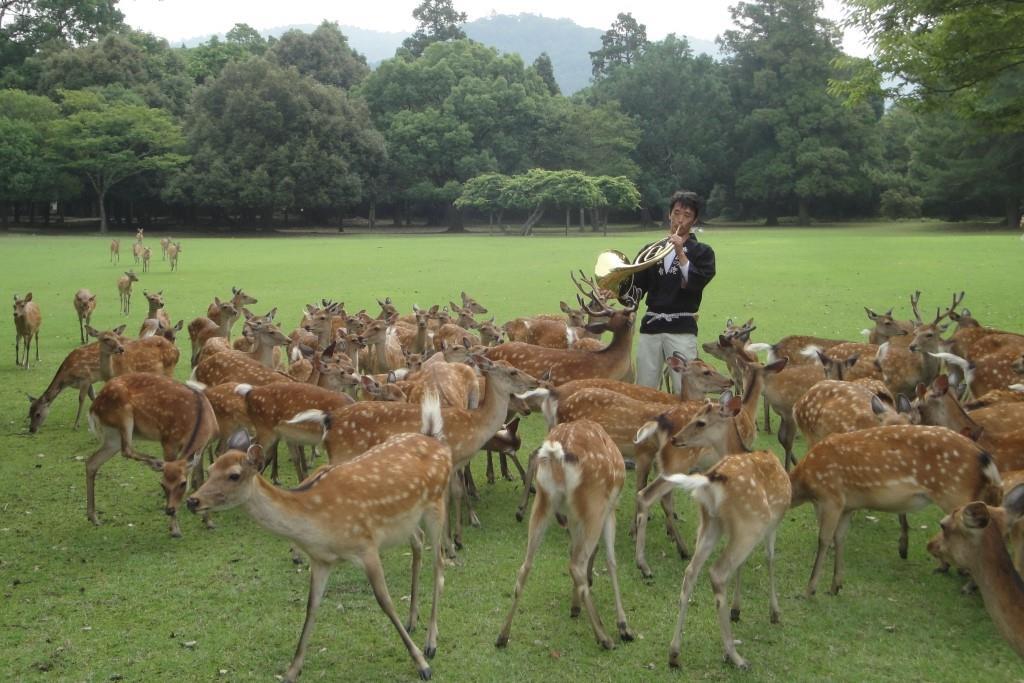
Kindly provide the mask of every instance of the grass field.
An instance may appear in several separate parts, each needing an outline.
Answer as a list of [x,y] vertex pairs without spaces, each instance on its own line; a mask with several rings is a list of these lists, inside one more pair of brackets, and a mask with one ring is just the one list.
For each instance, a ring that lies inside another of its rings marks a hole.
[[[39,434],[27,434],[25,393],[40,394],[79,336],[71,299],[80,286],[99,294],[94,326],[107,329],[126,321],[118,312],[115,280],[131,263],[130,252],[118,267],[108,264],[107,240],[99,237],[0,236],[0,280],[5,298],[31,290],[44,315],[40,364],[25,372],[6,359],[0,366],[0,512],[0,674],[7,680],[111,681],[269,680],[288,666],[303,621],[308,585],[307,570],[292,565],[285,542],[267,534],[238,510],[216,515],[218,529],[209,531],[183,511],[183,539],[170,539],[156,475],[122,458],[111,460],[97,478],[97,504],[104,525],[96,529],[85,519],[84,464],[97,443],[87,430],[71,431],[76,399],[63,393]],[[639,640],[601,652],[585,619],[570,620],[566,532],[551,528],[529,581],[506,651],[493,648],[525,548],[526,527],[513,519],[518,483],[483,484],[483,461],[476,463],[483,528],[465,531],[466,548],[447,572],[434,677],[441,681],[543,680],[1024,681],[1024,666],[994,629],[978,596],[961,596],[958,577],[935,575],[924,546],[941,514],[934,507],[912,517],[910,559],[898,559],[896,518],[882,513],[857,514],[847,545],[846,585],[841,595],[801,599],[815,549],[816,527],[810,505],[788,513],[779,533],[776,568],[783,624],[769,625],[763,552],[754,552],[744,573],[744,611],[734,633],[752,669],[741,673],[722,662],[719,634],[707,577],[700,579],[688,620],[680,673],[668,670],[666,660],[684,566],[672,551],[656,510],[647,546],[654,580],[640,580],[627,531],[633,503],[631,473],[617,515],[619,572],[627,614]],[[517,314],[558,311],[558,301],[574,296],[567,272],[591,267],[598,251],[613,247],[631,254],[650,234],[520,238],[479,236],[186,238],[177,274],[158,259],[137,285],[128,332],[134,332],[146,313],[141,289],[163,290],[171,318],[189,320],[238,285],[259,298],[258,312],[277,306],[286,331],[298,320],[302,304],[328,297],[377,314],[375,299],[390,295],[401,309],[449,301],[466,289],[501,321]],[[757,320],[756,341],[773,341],[791,332],[860,339],[865,306],[909,316],[908,294],[921,288],[924,313],[948,304],[953,291],[966,290],[965,304],[985,324],[1020,330],[1024,244],[1012,233],[930,223],[903,223],[787,230],[711,228],[701,236],[717,250],[719,275],[706,291],[701,316],[701,340],[713,338],[728,317]],[[343,564],[333,574],[307,657],[303,680],[413,680],[416,671],[359,570]],[[403,613],[408,609],[408,548],[388,550],[384,563],[392,595]],[[610,588],[601,558],[593,592],[606,625],[614,623]],[[692,546],[697,524],[694,503],[680,496],[681,529]],[[524,455],[544,436],[539,415],[526,421]],[[761,436],[758,444],[780,452],[773,436]],[[178,377],[188,375],[187,338]],[[156,252],[158,234],[146,238]],[[413,636],[422,643],[425,623]]]

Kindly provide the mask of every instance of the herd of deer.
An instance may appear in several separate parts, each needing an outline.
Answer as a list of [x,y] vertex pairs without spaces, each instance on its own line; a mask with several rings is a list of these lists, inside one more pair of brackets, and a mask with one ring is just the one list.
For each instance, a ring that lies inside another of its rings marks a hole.
[[[132,245],[132,252],[135,265],[141,264],[144,272],[149,272],[152,250],[144,245],[144,228],[137,228],[136,238]],[[168,260],[171,272],[177,270],[179,257],[182,247],[180,242],[173,241],[170,237],[160,238],[162,260]],[[112,239],[109,246],[110,263],[119,265],[120,255],[120,239]]]
[[[703,361],[669,358],[669,371],[682,375],[682,390],[676,395],[632,384],[633,301],[616,308],[592,280],[574,278],[579,309],[562,302],[564,317],[543,315],[496,324],[473,317],[488,312],[471,297],[402,316],[389,298],[376,318],[328,299],[305,307],[300,325],[287,336],[275,323],[276,307],[261,317],[245,308],[258,301],[237,288],[190,323],[192,379],[183,384],[172,379],[179,354],[161,292],[145,294],[150,307],[138,339],[124,336],[125,326],[99,332],[89,325],[96,298],[84,289],[75,296],[83,345],[69,354],[40,398],[30,398],[29,429],[37,432],[57,395],[68,386],[79,389],[78,425],[85,396],[93,397],[88,421],[103,443],[86,461],[88,518],[98,525],[94,483],[100,466],[119,452],[160,472],[172,536],[181,535],[176,512],[183,501],[211,527],[210,513],[241,505],[257,522],[301,548],[310,558],[311,581],[306,620],[286,681],[298,677],[329,574],[341,559],[359,564],[425,680],[436,648],[444,559],[462,547],[462,503],[476,526],[470,459],[487,450],[489,480],[494,481],[490,454],[498,452],[504,477],[511,459],[524,481],[519,520],[534,489],[525,559],[516,578],[513,602],[495,644],[503,648],[535,554],[552,517],[569,530],[573,616],[585,608],[599,644],[613,648],[590,595],[597,544],[604,539],[620,640],[633,640],[619,592],[614,545],[617,502],[625,482],[626,459],[636,466],[635,562],[645,578],[654,575],[644,555],[648,511],[657,502],[681,558],[691,553],[674,523],[673,490],[688,490],[699,505],[700,521],[693,555],[685,571],[669,664],[677,667],[688,602],[702,567],[723,535],[728,542],[709,571],[726,657],[744,668],[730,630],[740,613],[739,569],[759,542],[767,546],[771,622],[780,620],[773,568],[776,529],[789,507],[812,502],[819,524],[817,551],[806,593],[814,594],[829,546],[835,547],[832,594],[843,585],[843,547],[855,510],[871,509],[901,514],[900,555],[907,557],[907,514],[933,503],[948,513],[928,549],[944,563],[967,571],[999,629],[1015,651],[1024,652],[1024,399],[1024,335],[983,327],[961,305],[963,294],[927,324],[918,313],[919,292],[912,297],[913,322],[867,311],[875,325],[868,343],[790,336],[773,345],[750,343],[753,321],[727,329],[703,351],[725,362],[730,377]],[[388,593],[378,551],[405,541],[412,547],[411,616],[403,624]],[[419,568],[424,542],[434,553],[433,607],[423,650],[408,635],[416,623]],[[549,431],[524,468],[516,458],[518,416],[541,411]],[[778,434],[785,456],[753,450],[760,398],[780,416]],[[26,349],[39,330],[40,312],[29,294],[15,300],[15,323]],[[291,490],[278,487],[277,445],[284,441],[301,484]],[[134,438],[160,441],[162,459],[135,450]],[[323,449],[328,463],[310,473],[306,448]],[[119,282],[123,313],[129,312],[132,271]],[[798,463],[792,447],[798,428],[810,448]],[[204,481],[203,452],[219,453]],[[232,325],[244,316],[242,335],[231,341]],[[737,577],[731,608],[725,587]],[[958,326],[945,340],[946,318]]]

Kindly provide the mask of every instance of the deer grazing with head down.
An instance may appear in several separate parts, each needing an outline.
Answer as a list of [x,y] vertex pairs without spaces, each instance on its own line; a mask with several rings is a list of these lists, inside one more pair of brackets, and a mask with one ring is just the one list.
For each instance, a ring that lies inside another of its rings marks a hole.
[[604,542],[608,574],[612,585],[619,636],[622,641],[633,641],[635,636],[628,626],[618,583],[615,550],[615,512],[625,477],[625,466],[619,451],[600,425],[587,419],[558,425],[551,429],[535,456],[537,493],[530,518],[526,556],[517,574],[512,604],[496,642],[496,647],[505,647],[508,643],[512,621],[545,531],[557,511],[565,509],[570,538],[570,557],[569,570],[573,584],[571,617],[579,616],[582,604],[586,609],[597,641],[604,649],[614,649],[614,642],[606,633],[589,590],[593,579],[593,560],[600,540]]
[[96,296],[91,293],[88,289],[82,288],[77,291],[73,300],[73,305],[78,318],[80,333],[80,341],[82,344],[86,343],[85,327],[91,324],[91,316],[96,307]]
[[[738,621],[740,616],[740,569],[758,542],[765,541],[769,582],[770,622],[779,623],[779,605],[774,583],[774,551],[776,530],[790,504],[791,488],[786,472],[775,455],[768,451],[751,452],[741,433],[752,426],[757,406],[757,392],[745,392],[743,402],[728,397],[718,406],[709,402],[671,441],[680,447],[713,447],[721,460],[704,474],[663,474],[666,484],[689,491],[700,506],[700,521],[694,555],[684,574],[677,622],[669,653],[669,666],[680,667],[679,656],[689,601],[701,569],[722,536],[729,538],[725,547],[709,573],[726,658],[738,667],[748,669],[748,662],[737,653],[729,621]],[[653,496],[659,495],[657,481],[640,494],[648,506]],[[734,599],[730,610],[726,592],[729,579],[736,573]]]
[[[218,511],[241,506],[264,528],[291,541],[310,556],[310,587],[306,616],[296,652],[282,680],[294,682],[300,673],[332,567],[345,558],[362,567],[380,606],[397,630],[423,680],[430,679],[432,672],[426,659],[434,657],[437,649],[439,605],[443,583],[442,530],[446,514],[446,495],[451,472],[451,453],[444,441],[443,425],[436,400],[423,403],[417,433],[397,433],[353,460],[322,467],[295,489],[282,491],[259,475],[265,463],[258,445],[245,452],[235,450],[225,453],[211,467],[208,481],[188,499],[188,508],[194,512]],[[412,553],[412,580],[409,621],[404,626],[390,597],[379,554],[383,548],[403,542],[410,542]],[[419,528],[422,522],[427,527],[426,541],[433,550],[433,601],[424,649],[420,650],[408,635],[418,621],[419,570],[423,546]]]
[[[142,462],[161,473],[161,485],[165,494],[165,512],[171,518],[170,531],[172,536],[181,537],[176,511],[184,497],[193,472],[202,480],[202,452],[218,430],[216,417],[210,404],[199,387],[187,386],[164,376],[147,373],[130,373],[110,380],[97,395],[90,409],[90,425],[100,436],[102,444],[86,461],[87,517],[94,524],[99,525],[95,502],[95,480],[97,472],[104,463],[120,451],[125,457]],[[163,459],[154,458],[136,450],[133,443],[135,437],[161,442]]]
[[120,297],[120,303],[121,313],[128,315],[130,312],[130,304],[132,293],[132,284],[139,281],[139,279],[132,269],[123,273],[125,274],[118,278],[117,285]]
[[814,504],[819,524],[817,553],[806,592],[809,597],[815,593],[828,548],[834,544],[835,562],[831,592],[837,595],[843,584],[843,550],[853,513],[860,508],[908,514],[932,503],[949,512],[960,505],[976,500],[995,502],[1001,497],[1000,476],[992,457],[967,438],[943,427],[906,425],[880,427],[830,436],[813,447],[790,474],[793,490],[793,508],[809,501]]
[[[23,299],[14,294],[13,313],[16,332],[16,365],[29,369],[29,361],[30,347],[35,339],[36,361],[39,361],[39,349],[38,336],[42,321],[41,313],[38,306],[33,300],[33,294],[29,291]],[[24,363],[21,362],[21,356],[20,347],[23,343],[24,349]]]

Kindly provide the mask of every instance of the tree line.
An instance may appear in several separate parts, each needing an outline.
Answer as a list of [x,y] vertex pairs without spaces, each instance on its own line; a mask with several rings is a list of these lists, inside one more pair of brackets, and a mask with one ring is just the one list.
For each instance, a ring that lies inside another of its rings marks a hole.
[[[560,93],[546,54],[531,63],[466,39],[459,27],[466,19],[449,0],[426,0],[413,12],[421,27],[373,71],[334,23],[325,22],[310,34],[291,31],[274,40],[243,24],[194,48],[179,48],[125,25],[116,0],[0,0],[0,216],[5,221],[70,209],[131,224],[168,216],[182,223],[254,227],[300,215],[308,222],[331,223],[356,214],[405,224],[417,219],[461,229],[467,215],[528,234],[545,214],[598,229],[613,216],[658,221],[670,192],[684,186],[708,197],[706,216],[765,221],[887,217],[1003,215],[1016,225],[1024,184],[1024,127],[1018,95],[1024,76],[1009,33],[1002,44],[985,41],[1007,27],[1006,13],[1024,13],[1010,1],[986,19],[932,3],[849,0],[852,19],[874,39],[875,59],[858,61],[841,53],[839,26],[821,16],[821,0],[760,0],[736,3],[731,9],[734,27],[719,37],[722,59],[695,54],[685,39],[672,34],[655,42],[629,13],[620,14],[592,56],[593,83],[569,98]],[[899,10],[905,31],[886,30]]]

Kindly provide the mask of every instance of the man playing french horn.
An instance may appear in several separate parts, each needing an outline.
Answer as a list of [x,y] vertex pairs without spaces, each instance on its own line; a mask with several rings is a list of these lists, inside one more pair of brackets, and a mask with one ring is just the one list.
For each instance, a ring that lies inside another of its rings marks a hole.
[[[699,216],[700,198],[695,192],[677,191],[669,199],[669,236],[640,250],[641,256],[652,247],[667,243],[673,246],[658,265],[635,273],[620,287],[620,293],[638,301],[646,293],[647,310],[641,321],[637,353],[637,384],[658,387],[666,358],[676,353],[690,360],[697,358],[697,317],[703,290],[715,275],[715,254],[711,247],[698,241],[691,231]],[[681,380],[679,373],[671,373],[674,389],[678,394]]]

